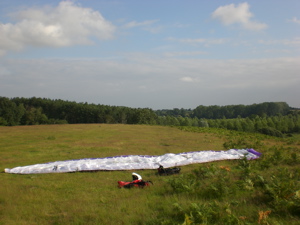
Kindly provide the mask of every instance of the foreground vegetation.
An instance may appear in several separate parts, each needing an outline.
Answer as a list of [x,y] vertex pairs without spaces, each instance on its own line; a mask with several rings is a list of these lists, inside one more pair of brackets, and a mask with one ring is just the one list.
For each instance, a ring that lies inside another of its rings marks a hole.
[[283,138],[266,136],[255,133],[247,133],[214,128],[196,127],[177,127],[138,125],[106,124],[76,124],[72,125],[49,125],[0,127],[0,169],[53,161],[73,159],[103,157],[131,154],[157,155],[190,151],[209,150],[226,150],[232,148],[253,148],[264,154],[260,159],[251,161],[243,159],[182,166],[181,175],[159,177],[154,170],[135,171],[142,175],[145,180],[151,180],[155,185],[142,189],[117,189],[117,180],[131,180],[131,171],[102,171],[91,173],[35,174],[23,175],[0,173],[0,224],[112,224],[243,224],[300,224],[300,157],[299,153],[300,139],[299,134]]

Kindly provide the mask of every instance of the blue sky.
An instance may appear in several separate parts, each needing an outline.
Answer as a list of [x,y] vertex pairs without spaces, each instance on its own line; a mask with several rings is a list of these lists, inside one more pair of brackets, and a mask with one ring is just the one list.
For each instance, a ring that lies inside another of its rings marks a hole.
[[279,0],[227,1],[215,0],[206,1],[194,0],[181,1],[177,0],[152,1],[132,0],[78,0],[74,1],[42,0],[0,0],[0,96],[10,97],[38,97],[110,105],[157,109],[188,108],[194,109],[199,105],[228,105],[283,101],[294,107],[300,107],[300,75],[300,1],[296,0],[283,1]]

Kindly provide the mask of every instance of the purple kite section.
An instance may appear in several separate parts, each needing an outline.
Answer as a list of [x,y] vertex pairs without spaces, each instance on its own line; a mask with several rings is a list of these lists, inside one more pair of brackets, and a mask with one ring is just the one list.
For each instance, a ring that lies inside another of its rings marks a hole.
[[252,149],[247,149],[248,152],[252,153],[257,156],[259,157],[263,154],[259,152],[258,152],[251,148]]

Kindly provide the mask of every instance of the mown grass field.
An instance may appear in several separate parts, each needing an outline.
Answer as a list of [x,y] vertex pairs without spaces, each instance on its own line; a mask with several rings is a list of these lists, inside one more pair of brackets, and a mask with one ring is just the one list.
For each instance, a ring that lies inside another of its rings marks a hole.
[[[190,165],[182,167],[181,175],[162,177],[156,175],[156,170],[146,170],[136,171],[146,180],[151,180],[155,185],[142,189],[117,189],[117,180],[131,181],[131,171],[108,171],[53,174],[36,174],[24,175],[0,173],[0,224],[10,225],[33,224],[41,225],[46,224],[184,224],[194,224],[200,220],[202,224],[300,224],[298,199],[299,181],[299,152],[300,140],[299,136],[281,139],[215,129],[198,130],[180,129],[173,127],[138,125],[82,124],[76,125],[51,125],[0,127],[0,169],[10,168],[40,163],[73,159],[106,157],[110,156],[136,154],[144,155],[161,155],[167,153],[175,153],[204,150],[226,150],[230,147],[245,147],[253,148],[264,154],[264,159],[252,161],[243,165],[241,160],[227,161]],[[268,194],[268,190],[256,188],[258,176],[268,180],[273,174],[278,180],[279,192]],[[292,206],[281,205],[272,199],[281,197],[280,193],[285,191],[283,199],[287,199]],[[288,174],[290,178],[280,186],[280,179]],[[220,177],[227,178],[220,184]],[[241,178],[244,173],[249,180]],[[280,211],[281,206],[286,208],[284,212]],[[219,223],[223,216],[225,223]],[[275,164],[274,157],[279,159]],[[249,171],[250,165],[254,172]]]

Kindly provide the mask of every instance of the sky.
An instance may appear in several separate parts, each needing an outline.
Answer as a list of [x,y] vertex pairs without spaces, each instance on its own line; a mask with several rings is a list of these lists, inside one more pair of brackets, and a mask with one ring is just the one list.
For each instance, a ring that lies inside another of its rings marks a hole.
[[0,0],[0,96],[9,98],[20,97],[30,98],[37,97],[115,106],[123,106],[135,108],[168,109],[178,108],[193,109],[200,105],[208,106],[215,105],[221,106],[242,104],[247,105],[269,102],[285,102],[292,107],[300,107],[300,0],[253,0],[245,1],[231,0],[150,0],[25,0]]

